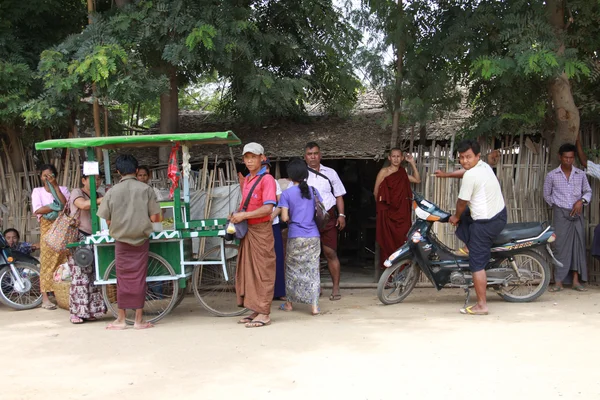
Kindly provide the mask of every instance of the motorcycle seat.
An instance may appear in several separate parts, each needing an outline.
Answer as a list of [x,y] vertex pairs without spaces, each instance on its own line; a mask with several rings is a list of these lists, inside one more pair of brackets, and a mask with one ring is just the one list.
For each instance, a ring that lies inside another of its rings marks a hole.
[[535,237],[541,234],[545,229],[542,223],[536,222],[527,222],[523,223],[508,223],[498,236],[494,239],[493,244],[498,245],[516,241],[517,240]]

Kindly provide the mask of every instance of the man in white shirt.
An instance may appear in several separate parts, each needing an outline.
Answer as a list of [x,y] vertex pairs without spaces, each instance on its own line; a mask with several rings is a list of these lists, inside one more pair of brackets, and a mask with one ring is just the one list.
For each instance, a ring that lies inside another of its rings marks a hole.
[[330,216],[329,222],[320,232],[323,251],[328,263],[328,267],[332,278],[333,286],[332,293],[329,299],[333,301],[341,299],[339,291],[340,275],[340,264],[337,254],[338,231],[345,229],[346,221],[343,196],[347,193],[336,171],[330,168],[321,165],[321,154],[319,145],[314,142],[308,142],[305,147],[305,160],[308,166],[309,172],[307,181],[308,185],[316,188],[319,192],[323,200],[323,205],[327,209]]
[[462,314],[477,315],[487,315],[488,311],[486,299],[487,279],[485,268],[491,256],[491,249],[494,239],[505,227],[507,220],[507,213],[500,185],[491,167],[480,158],[480,146],[475,140],[465,140],[458,144],[459,162],[465,170],[456,206],[456,213],[448,219],[452,225],[457,226],[456,236],[467,245],[469,257],[469,264],[477,297],[477,304],[460,310]]

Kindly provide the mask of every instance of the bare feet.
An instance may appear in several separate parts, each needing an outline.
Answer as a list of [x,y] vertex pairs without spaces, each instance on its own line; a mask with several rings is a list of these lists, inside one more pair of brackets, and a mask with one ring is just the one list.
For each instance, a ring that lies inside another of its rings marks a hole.
[[115,320],[114,322],[107,325],[106,328],[108,330],[122,330],[126,329],[126,325],[124,321]]
[[146,321],[142,321],[144,322],[136,323],[134,325],[134,329],[139,330],[140,330],[152,328],[155,326],[151,323]]
[[313,316],[320,315],[320,309],[317,305],[313,305],[312,308],[311,313]]

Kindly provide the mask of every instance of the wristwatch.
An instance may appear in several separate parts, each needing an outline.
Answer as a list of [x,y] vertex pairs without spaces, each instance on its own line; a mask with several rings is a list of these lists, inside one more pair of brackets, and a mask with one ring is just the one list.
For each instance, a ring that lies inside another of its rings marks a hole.
[[346,218],[346,215],[341,213],[337,215],[339,215],[340,216]]
[[588,201],[584,198],[579,199],[581,200],[584,205],[587,205],[588,203]]

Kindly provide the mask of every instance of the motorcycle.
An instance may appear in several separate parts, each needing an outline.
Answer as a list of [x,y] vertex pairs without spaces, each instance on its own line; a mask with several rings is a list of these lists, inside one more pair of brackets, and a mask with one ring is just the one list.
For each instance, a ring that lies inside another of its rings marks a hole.
[[[410,294],[418,281],[420,270],[431,281],[437,290],[447,287],[464,288],[466,295],[465,306],[469,303],[470,289],[473,285],[468,255],[460,256],[438,239],[432,229],[434,222],[447,223],[451,215],[435,204],[424,199],[421,195],[413,193],[413,203],[416,219],[408,233],[407,242],[384,261],[385,270],[378,283],[378,298],[385,305],[400,303]],[[558,266],[562,265],[554,256],[549,244],[557,239],[553,229],[547,222],[509,223],[493,242],[490,259],[485,267],[488,287],[493,288],[498,295],[508,302],[530,302],[541,296],[548,287],[550,279],[550,261]]]
[[40,272],[38,260],[26,254],[12,250],[0,232],[0,302],[12,308],[19,310],[25,310],[34,308],[40,305],[42,301],[42,295],[40,287]]

